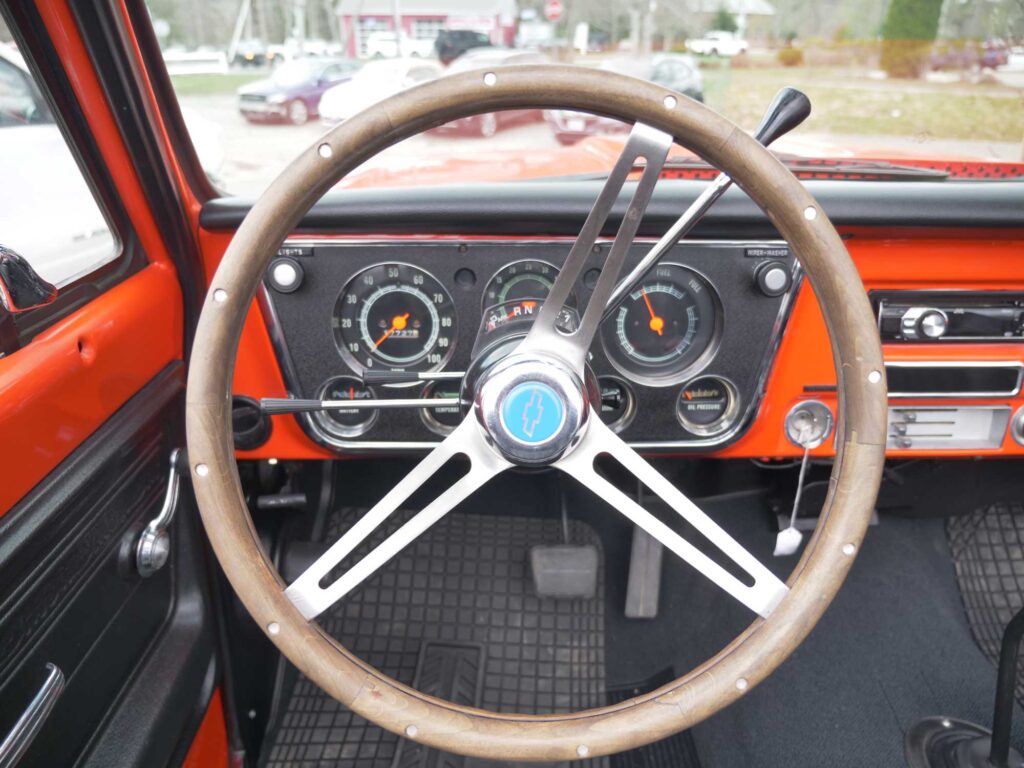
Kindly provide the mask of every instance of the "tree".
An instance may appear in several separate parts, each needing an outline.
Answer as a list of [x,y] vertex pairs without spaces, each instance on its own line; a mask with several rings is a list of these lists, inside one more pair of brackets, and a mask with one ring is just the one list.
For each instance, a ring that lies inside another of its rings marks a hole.
[[937,35],[943,0],[892,0],[882,28],[883,39],[881,57],[881,67],[892,77],[918,78],[925,68],[932,45]]
[[734,16],[725,7],[720,7],[714,18],[712,29],[735,33],[738,29],[738,25]]

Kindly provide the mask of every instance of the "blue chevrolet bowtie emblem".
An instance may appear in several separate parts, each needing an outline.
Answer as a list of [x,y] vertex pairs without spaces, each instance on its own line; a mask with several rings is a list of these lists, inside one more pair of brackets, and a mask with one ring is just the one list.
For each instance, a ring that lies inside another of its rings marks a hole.
[[505,397],[501,412],[502,420],[508,433],[518,440],[527,443],[537,444],[545,442],[555,436],[561,427],[564,419],[564,405],[554,389],[546,384],[535,382],[528,382],[515,386]]

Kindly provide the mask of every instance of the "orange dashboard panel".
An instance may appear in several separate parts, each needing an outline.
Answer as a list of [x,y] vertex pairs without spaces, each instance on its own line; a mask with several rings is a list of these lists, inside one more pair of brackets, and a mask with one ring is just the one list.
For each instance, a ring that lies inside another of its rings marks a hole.
[[[841,232],[868,291],[1024,291],[1024,271],[1020,267],[1024,244],[1018,233],[945,231],[896,231],[846,230]],[[799,291],[766,382],[765,393],[755,419],[741,437],[712,455],[724,458],[765,458],[798,456],[801,451],[784,435],[784,418],[796,404],[812,399],[822,402],[836,415],[835,377],[827,332],[811,287],[805,284]],[[254,305],[241,342],[235,377],[235,393],[257,398],[286,396],[285,386],[259,305]],[[886,364],[915,361],[1024,363],[1024,343],[959,343],[949,342],[941,344],[884,344]],[[255,451],[238,451],[239,458],[278,458],[309,459],[339,456],[311,442],[292,416],[274,416],[271,439]],[[1008,396],[961,398],[927,397],[890,400],[894,408],[998,405],[1014,414],[1024,405],[1020,391]],[[1007,432],[1000,446],[981,450],[890,448],[891,456],[1023,456],[1024,447]],[[201,231],[202,245],[212,271],[230,240],[230,233]],[[831,440],[812,452],[825,457],[834,452]],[[403,238],[374,237],[378,240]]]

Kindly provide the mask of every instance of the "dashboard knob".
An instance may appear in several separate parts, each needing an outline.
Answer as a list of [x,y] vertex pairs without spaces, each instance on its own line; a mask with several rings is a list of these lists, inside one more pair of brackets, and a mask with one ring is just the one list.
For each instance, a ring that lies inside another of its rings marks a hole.
[[928,339],[933,340],[941,338],[946,333],[948,326],[948,319],[945,313],[937,308],[925,307],[911,307],[903,315],[901,319],[901,330],[905,339]]
[[928,338],[939,338],[943,336],[947,329],[947,319],[944,313],[937,310],[926,312],[919,321],[919,326],[922,334]]
[[790,274],[785,265],[777,261],[767,261],[761,263],[755,268],[754,275],[755,284],[764,295],[771,297],[776,297],[782,295],[789,289],[791,280]]
[[300,288],[304,275],[303,269],[298,261],[290,257],[278,257],[272,263],[267,273],[267,280],[274,289],[282,293],[292,293]]

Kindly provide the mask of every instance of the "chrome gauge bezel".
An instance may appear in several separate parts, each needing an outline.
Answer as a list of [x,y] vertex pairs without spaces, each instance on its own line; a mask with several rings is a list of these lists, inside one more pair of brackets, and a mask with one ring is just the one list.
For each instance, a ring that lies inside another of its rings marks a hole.
[[[740,398],[737,386],[729,379],[723,376],[714,374],[692,376],[681,388],[676,398],[675,415],[681,426],[692,434],[702,437],[715,437],[729,430],[735,424],[740,412]],[[683,392],[695,382],[704,378],[713,379],[721,382],[729,398],[729,403],[721,416],[713,422],[706,425],[697,424],[684,416],[680,410],[678,401]]]
[[[351,438],[360,436],[367,433],[375,424],[379,416],[380,411],[376,408],[368,411],[368,416],[364,422],[353,425],[343,425],[332,419],[326,411],[316,411],[309,415],[318,427],[333,436],[341,438]],[[356,377],[345,374],[330,377],[321,385],[317,392],[317,399],[326,399],[326,393],[330,385],[340,379],[359,381]],[[372,397],[377,397],[376,393],[371,386],[363,384],[369,392]]]
[[421,352],[413,357],[399,358],[369,351],[370,330],[367,325],[368,300],[382,292],[388,284],[383,284],[374,288],[372,293],[355,303],[357,308],[354,320],[361,354],[380,363],[380,367],[368,366],[376,369],[396,371],[432,371],[442,369],[454,354],[458,336],[458,321],[456,305],[448,287],[427,269],[407,262],[387,261],[371,264],[356,272],[345,284],[336,298],[331,319],[332,333],[337,350],[344,361],[358,376],[369,368],[348,348],[341,325],[344,298],[353,293],[358,280],[371,271],[390,268],[406,269],[421,274],[432,281],[437,291],[442,294],[452,320],[449,332],[450,342],[437,361],[424,366],[423,362],[440,340],[441,317],[438,307],[420,287],[413,284],[398,283],[389,291],[402,290],[422,303],[430,315],[433,327]]
[[[484,285],[481,296],[481,309],[484,313],[492,307],[513,301],[517,299],[497,299],[491,302],[488,298],[488,293],[496,279],[503,273],[511,267],[523,264],[534,263],[541,264],[551,269],[553,273],[552,284],[561,272],[560,268],[546,260],[537,258],[527,258],[510,261],[493,273]],[[577,303],[576,292],[572,291],[566,303],[574,307]],[[546,299],[546,295],[542,297],[538,296],[524,297],[542,301]]]
[[[444,424],[435,416],[433,409],[421,408],[419,412],[421,420],[426,427],[432,432],[441,436],[446,436],[450,434],[454,431],[455,427]],[[427,383],[420,391],[420,398],[427,398],[436,397],[435,392],[438,387],[450,382],[443,380]],[[460,403],[456,399],[455,404]]]
[[628,381],[651,387],[670,387],[694,378],[702,372],[714,358],[718,351],[724,330],[725,316],[722,302],[716,287],[707,275],[691,266],[673,261],[667,261],[658,264],[640,284],[650,281],[655,269],[663,267],[674,267],[696,275],[706,287],[712,308],[712,320],[714,324],[711,335],[704,350],[691,362],[683,367],[662,372],[650,371],[640,367],[640,362],[629,366],[617,356],[622,347],[618,342],[616,333],[610,339],[607,330],[616,327],[618,320],[618,314],[609,317],[602,326],[600,333],[601,342],[605,357],[614,369]]

